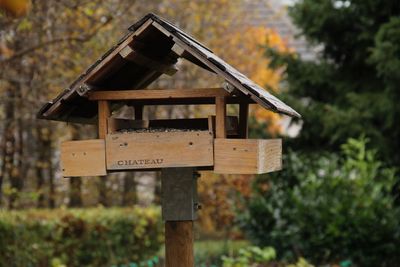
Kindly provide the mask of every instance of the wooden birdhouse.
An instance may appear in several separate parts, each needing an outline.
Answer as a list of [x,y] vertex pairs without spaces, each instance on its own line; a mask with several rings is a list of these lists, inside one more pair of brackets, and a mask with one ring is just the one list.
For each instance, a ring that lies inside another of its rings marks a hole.
[[[193,245],[193,222],[197,217],[197,211],[200,207],[197,196],[197,170],[212,170],[217,173],[236,174],[259,174],[281,169],[282,147],[281,140],[247,139],[247,123],[250,104],[257,104],[269,110],[295,117],[301,117],[298,113],[249,79],[244,75],[214,54],[211,50],[169,22],[153,14],[149,14],[129,28],[129,32],[54,100],[43,106],[38,115],[39,118],[70,122],[98,124],[98,139],[62,142],[61,149],[61,163],[64,177],[85,176],[103,176],[110,172],[123,171],[161,170],[162,198],[162,216],[165,223],[165,233],[166,267],[183,267],[194,266]],[[220,77],[225,81],[221,88],[149,89],[145,89],[163,74],[173,75],[178,71],[177,62],[181,59],[186,60]],[[147,106],[162,105],[205,105],[215,105],[215,112],[203,118],[167,119],[144,119],[143,111]],[[228,117],[226,110],[227,104],[239,105],[238,114]],[[125,116],[119,116],[124,108]]]
[[[282,144],[280,139],[265,140],[259,139],[247,139],[247,125],[249,104],[257,104],[269,110],[295,117],[300,116],[297,112],[256,84],[216,55],[208,48],[169,22],[153,14],[149,14],[129,28],[128,33],[55,99],[44,106],[39,113],[39,118],[62,121],[84,123],[98,122],[98,139],[73,141],[64,142],[61,146],[61,163],[64,176],[102,176],[110,172],[128,170],[134,171],[151,170],[174,167],[194,167],[219,173],[236,174],[259,174],[281,169]],[[145,89],[149,85],[163,74],[172,75],[178,71],[177,62],[181,59],[186,60],[226,80],[222,88]],[[215,113],[203,118],[169,119],[143,120],[143,109],[150,105],[192,105],[215,104]],[[131,117],[120,118],[113,115],[113,111],[125,105],[134,110]],[[237,116],[226,116],[226,104],[236,104],[240,107]]]

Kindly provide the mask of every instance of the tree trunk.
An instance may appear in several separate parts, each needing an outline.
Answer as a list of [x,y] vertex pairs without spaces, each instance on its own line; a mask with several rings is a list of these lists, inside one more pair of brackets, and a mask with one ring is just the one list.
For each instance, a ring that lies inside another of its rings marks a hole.
[[50,138],[50,143],[47,148],[48,150],[48,155],[47,162],[49,174],[49,192],[48,205],[51,209],[55,208],[55,192],[54,177],[54,173],[52,163],[52,149],[51,140]]
[[54,207],[54,203],[50,203],[53,201],[54,188],[53,181],[53,174],[51,156],[52,158],[52,151],[51,147],[52,143],[51,138],[51,129],[46,125],[41,124],[43,123],[38,123],[36,128],[37,136],[38,147],[37,152],[38,153],[36,165],[36,176],[37,180],[36,189],[39,195],[37,203],[37,208],[42,208],[46,206],[45,188],[44,187],[47,179],[49,182],[50,191],[48,198],[50,207]]
[[45,183],[44,170],[45,164],[45,160],[43,151],[44,151],[42,139],[42,129],[40,125],[40,123],[38,123],[36,128],[37,140],[37,157],[35,166],[36,170],[36,193],[38,194],[37,205],[36,203],[37,208],[43,208],[44,206],[45,199],[44,198],[44,191],[43,187]]
[[162,191],[161,186],[161,172],[156,172],[155,177],[154,195],[154,198],[153,203],[157,205],[160,205],[161,203],[161,195]]
[[98,186],[97,184],[99,195],[98,202],[105,207],[109,206],[108,205],[107,196],[107,186],[106,184],[107,180],[107,176],[102,176],[98,177]]
[[81,177],[72,177],[70,178],[69,199],[69,207],[81,207],[82,205],[82,200],[81,193],[82,181]]
[[14,133],[15,129],[15,115],[14,110],[15,92],[14,88],[8,88],[6,95],[7,103],[5,108],[6,114],[6,124],[5,133],[6,145],[5,162],[4,160],[5,167],[5,171],[4,175],[9,178],[11,187],[11,191],[9,197],[8,208],[11,209],[15,208],[15,201],[17,200],[19,179],[18,175],[19,175],[18,171],[15,167],[14,162],[15,150],[16,142]]
[[[80,177],[72,177],[70,178],[69,197],[69,207],[81,207],[83,202],[82,201],[82,188],[81,190],[82,184],[82,178]],[[80,133],[78,127],[74,125],[72,125],[72,140],[76,140],[80,138]]]
[[137,190],[136,192],[137,186],[136,188],[135,174],[134,172],[130,172],[125,175],[124,180],[123,190],[122,205],[124,206],[128,206],[133,205],[137,203]]

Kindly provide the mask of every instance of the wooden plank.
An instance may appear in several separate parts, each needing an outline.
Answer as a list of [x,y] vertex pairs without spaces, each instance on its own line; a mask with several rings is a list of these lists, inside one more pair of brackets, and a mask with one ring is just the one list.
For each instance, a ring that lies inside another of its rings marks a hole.
[[150,69],[159,72],[164,73],[170,76],[174,75],[178,70],[175,64],[171,64],[171,63],[159,60],[155,60],[148,57],[142,54],[137,51],[133,50],[130,46],[126,46],[121,50],[119,54],[125,59],[134,62],[139,65],[146,67]]
[[149,19],[134,32],[134,36],[138,36],[139,35],[144,31],[151,25],[152,25],[153,21],[152,19]]
[[202,131],[182,132],[178,132],[133,133],[111,134],[107,135],[106,140],[106,155],[107,169],[113,170],[157,168],[178,167],[213,166],[213,139],[211,134],[207,131]]
[[247,103],[242,103],[240,104],[239,105],[239,137],[245,139],[248,137],[248,124],[249,108],[249,104]]
[[166,221],[165,224],[165,243],[166,267],[194,267],[194,257],[193,246],[194,242],[193,227],[193,221]]
[[104,139],[95,139],[93,140],[71,141],[63,142],[61,145],[61,163],[63,175],[65,177],[94,176],[106,175],[105,145]]
[[101,62],[92,69],[86,73],[83,79],[77,82],[69,93],[63,96],[63,98],[59,100],[46,111],[42,116],[48,117],[52,117],[50,116],[56,114],[61,108],[61,104],[62,100],[70,99],[68,98],[76,92],[77,94],[77,89],[83,84],[87,82],[90,84],[90,81],[96,77],[99,77],[96,75],[102,68],[108,68],[106,65],[116,57],[118,57],[119,53],[122,49],[133,41],[134,37],[146,30],[148,26],[152,24],[153,20],[150,19],[134,32],[129,34],[124,41],[117,46],[114,50],[103,59],[100,59]]
[[[196,43],[181,35],[171,34],[174,42],[191,54],[217,74],[223,77],[236,88],[243,92],[245,95],[250,94],[253,100],[264,108],[275,112],[279,111],[281,113],[300,118],[302,116],[299,114],[280,100],[267,92],[246,77],[221,59],[209,51],[208,51]],[[253,89],[251,91],[243,85],[249,83],[249,87]],[[181,38],[187,40],[182,42]],[[191,45],[187,43],[186,42],[192,43]],[[264,100],[263,99],[267,100],[267,104]]]
[[167,99],[176,98],[180,99],[185,98],[202,98],[224,96],[229,96],[228,92],[221,88],[201,88],[197,89],[152,89],[130,90],[106,91],[97,91],[89,93],[89,100],[130,100],[139,99],[143,100],[160,99]]
[[98,134],[100,139],[104,139],[105,138],[108,131],[107,120],[110,115],[110,107],[108,101],[100,100],[102,101],[98,101]]
[[171,50],[175,55],[179,57],[183,56],[183,55],[185,51],[185,50],[175,43],[171,49]]
[[273,139],[271,140],[260,140],[259,142],[258,173],[266,173],[271,172],[278,171],[282,169],[282,139]]
[[134,40],[134,38],[145,30],[151,25],[153,21],[152,20],[148,20],[139,28],[134,32],[129,34],[129,35],[122,43],[118,45],[118,47],[114,50],[102,60],[99,64],[88,73],[84,79],[77,84],[78,88],[81,84],[91,80],[93,75],[94,75],[109,63],[114,57],[118,57],[120,51]]
[[226,98],[224,97],[216,97],[215,103],[216,115],[216,138],[226,138]]
[[[129,100],[130,105],[142,105],[146,106],[151,105],[211,105],[215,104],[215,97],[207,97],[205,98],[179,98],[151,99],[147,99],[143,100],[139,99]],[[245,103],[254,104],[254,101],[251,99],[240,97],[227,97],[226,99],[226,103],[229,104],[236,104]]]
[[282,165],[282,143],[280,139],[260,140],[262,139],[215,139],[214,144],[214,155],[215,157],[214,172],[226,174],[258,174],[276,171],[281,169]]
[[170,32],[165,29],[165,28],[155,21],[152,23],[152,27],[153,26],[163,33],[164,34],[169,37],[170,37]]
[[215,138],[215,117],[213,116],[208,116],[208,122],[209,132],[212,133],[213,138]]

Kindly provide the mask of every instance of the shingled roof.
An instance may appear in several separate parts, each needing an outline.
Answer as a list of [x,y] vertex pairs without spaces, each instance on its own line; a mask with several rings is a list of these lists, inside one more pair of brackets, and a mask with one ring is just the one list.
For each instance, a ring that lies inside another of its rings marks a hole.
[[240,72],[217,56],[208,48],[166,20],[154,14],[148,14],[130,27],[128,32],[122,39],[91,66],[66,89],[53,100],[42,107],[38,114],[39,118],[64,121],[76,121],[80,122],[93,120],[97,114],[97,105],[93,101],[89,101],[87,96],[90,91],[107,90],[125,90],[142,89],[146,87],[164,73],[172,74],[176,71],[173,66],[179,58],[183,58],[205,69],[218,75],[235,88],[241,94],[250,98],[265,108],[275,112],[295,117],[301,117],[297,112],[248,78]]

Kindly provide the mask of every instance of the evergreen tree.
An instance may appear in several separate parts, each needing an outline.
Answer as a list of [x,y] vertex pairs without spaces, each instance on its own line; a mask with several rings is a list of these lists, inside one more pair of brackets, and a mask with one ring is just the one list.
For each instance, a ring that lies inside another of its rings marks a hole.
[[337,150],[349,137],[368,136],[375,147],[392,164],[400,165],[400,87],[400,2],[396,0],[348,0],[344,1],[328,0],[300,0],[288,10],[294,22],[310,43],[321,49],[315,61],[304,61],[298,56],[280,54],[269,48],[266,53],[273,58],[270,64],[274,67],[286,66],[285,74],[287,89],[284,94],[285,100],[302,114],[302,129],[298,137],[291,141],[293,147],[303,150]]

